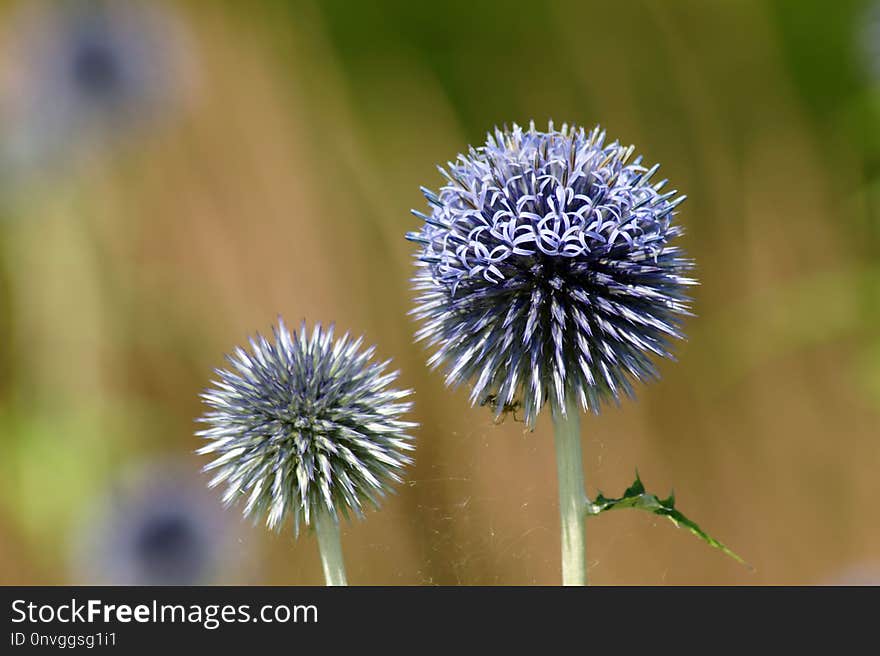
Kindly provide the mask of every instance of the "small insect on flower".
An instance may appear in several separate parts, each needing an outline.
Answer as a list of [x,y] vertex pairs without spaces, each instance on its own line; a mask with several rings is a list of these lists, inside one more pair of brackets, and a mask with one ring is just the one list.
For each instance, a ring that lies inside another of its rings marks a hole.
[[400,418],[413,407],[407,399],[412,391],[390,388],[399,372],[386,372],[389,362],[372,363],[373,348],[362,349],[362,338],[354,340],[347,335],[333,342],[333,326],[325,330],[318,324],[309,335],[304,324],[291,334],[280,319],[272,342],[259,335],[250,340],[251,353],[239,348],[227,359],[233,368],[216,371],[218,378],[202,396],[209,409],[200,420],[210,426],[197,434],[209,441],[198,453],[218,456],[204,468],[217,471],[209,485],[226,484],[225,504],[245,496],[244,515],[265,515],[268,527],[277,529],[289,513],[297,532],[301,523],[314,524],[316,514],[327,514],[335,520],[352,512],[360,517],[365,501],[375,506],[393,482],[401,482],[401,472],[411,461],[412,439],[408,433],[416,424]]
[[496,425],[501,424],[509,413],[513,415],[514,421],[519,422],[522,421],[517,418],[516,412],[523,406],[520,400],[514,400],[509,403],[499,403],[497,395],[493,394],[487,394],[479,403],[480,407],[491,406],[496,414],[493,421]]
[[644,167],[640,157],[632,159],[634,148],[605,142],[605,132],[564,125],[558,130],[551,124],[546,132],[531,128],[496,129],[483,144],[440,169],[447,182],[437,193],[422,188],[431,211],[413,213],[423,221],[419,230],[406,234],[418,247],[414,286],[418,293],[413,314],[422,324],[415,337],[436,350],[429,359],[430,367],[444,366],[447,386],[472,383],[471,403],[494,402],[498,416],[519,398],[526,424],[533,429],[539,412],[548,399],[564,413],[570,397],[584,409],[598,412],[602,402],[633,394],[632,382],[657,377],[651,356],[670,357],[670,340],[681,337],[680,317],[690,314],[686,289],[697,282],[685,275],[693,265],[672,242],[684,232],[672,219],[684,197],[663,189],[667,181],[651,181],[659,166]]

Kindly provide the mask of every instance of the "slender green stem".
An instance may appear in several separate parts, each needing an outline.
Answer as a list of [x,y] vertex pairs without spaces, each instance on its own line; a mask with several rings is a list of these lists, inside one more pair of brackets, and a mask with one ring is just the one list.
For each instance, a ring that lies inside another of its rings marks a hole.
[[586,585],[585,490],[579,424],[579,406],[570,398],[564,412],[554,405],[553,411],[560,505],[561,529],[562,577],[563,585],[570,586]]
[[318,513],[315,519],[315,531],[317,536],[325,579],[327,586],[347,586],[345,569],[341,546],[340,534],[338,521],[328,513]]

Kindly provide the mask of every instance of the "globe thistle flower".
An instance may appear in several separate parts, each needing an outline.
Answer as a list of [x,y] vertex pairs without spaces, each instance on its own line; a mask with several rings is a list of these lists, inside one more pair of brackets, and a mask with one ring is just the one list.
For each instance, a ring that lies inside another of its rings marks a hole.
[[645,167],[632,146],[606,142],[605,132],[564,125],[557,131],[551,122],[546,132],[518,127],[494,130],[484,145],[470,150],[440,170],[447,182],[438,193],[422,188],[431,212],[413,212],[425,222],[419,230],[406,235],[419,246],[414,284],[419,294],[412,314],[422,322],[416,338],[437,349],[428,362],[433,367],[444,366],[449,387],[471,382],[471,402],[494,406],[496,415],[521,406],[525,422],[533,429],[539,412],[548,399],[565,415],[568,397],[585,409],[598,412],[603,401],[633,394],[632,382],[656,377],[652,356],[670,357],[670,340],[682,337],[679,318],[690,313],[685,289],[696,282],[685,275],[693,267],[673,242],[683,231],[672,219],[684,197],[663,189],[667,181],[651,182],[658,166]]
[[148,123],[179,100],[189,64],[185,35],[177,16],[157,3],[93,1],[80,0],[66,3],[35,3],[20,11],[11,22],[9,60],[3,78],[9,81],[0,111],[11,132],[5,136],[4,165],[11,169],[41,168],[86,146],[100,145],[112,138],[132,134],[132,129]]
[[398,372],[385,372],[390,361],[372,363],[374,348],[361,349],[363,338],[351,339],[348,334],[333,342],[333,326],[326,330],[317,324],[309,337],[305,325],[291,335],[280,319],[272,343],[260,335],[250,340],[251,354],[238,347],[229,359],[232,369],[215,371],[220,379],[201,396],[211,409],[200,420],[211,427],[197,433],[210,442],[197,452],[219,456],[204,469],[218,471],[209,485],[226,484],[225,503],[246,494],[245,515],[265,515],[268,527],[276,528],[289,513],[297,530],[301,522],[310,525],[317,514],[361,515],[365,501],[376,505],[391,483],[401,481],[400,471],[411,462],[412,438],[406,433],[417,424],[400,419],[413,405],[405,399],[413,392],[388,387],[398,376]]
[[386,371],[390,361],[372,363],[374,347],[362,349],[362,338],[352,340],[348,334],[333,342],[333,326],[326,330],[317,324],[309,337],[305,325],[291,335],[280,318],[272,342],[259,335],[250,340],[251,353],[239,348],[227,359],[233,368],[215,371],[219,379],[201,396],[210,409],[200,420],[210,426],[197,434],[209,441],[198,453],[218,456],[204,470],[217,472],[208,485],[227,485],[223,500],[228,505],[241,496],[246,497],[244,515],[265,515],[268,528],[276,528],[291,514],[296,533],[301,523],[315,526],[327,581],[331,585],[345,585],[338,527],[339,513],[361,515],[366,501],[376,506],[391,484],[401,481],[400,473],[411,461],[412,439],[407,432],[417,425],[400,418],[413,407],[406,399],[413,392],[389,387],[399,373]]
[[413,212],[424,221],[420,229],[406,234],[418,246],[414,284],[418,294],[413,314],[422,324],[415,337],[435,349],[428,365],[445,369],[447,386],[471,383],[471,403],[494,406],[496,419],[509,410],[521,410],[526,424],[533,430],[541,408],[549,401],[552,407],[560,504],[562,581],[567,585],[586,584],[585,518],[591,506],[585,495],[578,411],[599,411],[603,402],[634,394],[632,383],[657,377],[652,357],[671,357],[671,340],[682,339],[681,318],[690,314],[687,288],[697,282],[686,276],[693,265],[673,242],[683,231],[673,220],[683,197],[664,189],[667,181],[651,182],[659,166],[646,167],[630,146],[606,142],[605,132],[564,125],[558,131],[551,122],[546,132],[514,126],[489,133],[486,143],[440,169],[447,183],[436,193],[423,187],[431,212]]
[[[232,545],[235,532],[209,497],[181,467],[162,465],[145,466],[134,477],[113,488],[97,507],[93,518],[81,526],[73,542],[73,575],[89,584],[134,585],[194,585],[211,583],[232,557]],[[237,567],[241,567],[241,560],[236,558]]]

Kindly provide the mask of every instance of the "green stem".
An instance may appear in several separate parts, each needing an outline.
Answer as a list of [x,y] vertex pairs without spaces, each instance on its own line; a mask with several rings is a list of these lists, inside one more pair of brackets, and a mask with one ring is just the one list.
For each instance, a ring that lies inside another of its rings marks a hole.
[[585,505],[585,492],[579,424],[579,406],[569,398],[564,412],[554,404],[553,411],[560,505],[561,529],[562,577],[563,585],[570,586],[582,586],[587,584],[586,570]]
[[339,526],[338,521],[328,513],[318,513],[315,518],[315,527],[323,569],[327,586],[347,586],[345,568],[342,553]]

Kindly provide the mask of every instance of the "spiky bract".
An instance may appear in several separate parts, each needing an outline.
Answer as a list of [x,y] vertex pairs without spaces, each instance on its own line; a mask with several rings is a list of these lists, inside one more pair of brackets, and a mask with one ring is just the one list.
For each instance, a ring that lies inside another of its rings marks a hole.
[[566,395],[573,394],[583,408],[598,412],[602,401],[632,394],[631,382],[657,376],[650,355],[670,357],[669,338],[681,338],[680,315],[690,314],[685,288],[696,283],[685,275],[692,265],[671,242],[683,232],[672,220],[684,196],[662,191],[666,181],[649,182],[658,167],[643,167],[640,156],[630,161],[635,148],[605,142],[605,134],[598,127],[591,131],[565,125],[557,131],[551,122],[548,130],[496,129],[483,144],[440,169],[447,181],[438,194],[423,188],[431,213],[413,212],[424,221],[421,229],[406,236],[420,245],[414,284],[419,293],[413,315],[423,323],[416,337],[437,349],[428,362],[434,367],[444,365],[448,386],[471,382],[471,403],[491,401],[498,415],[513,404],[522,404],[525,422],[532,427],[542,406],[550,399],[564,412]]
[[389,361],[372,363],[373,347],[361,350],[362,338],[351,340],[348,334],[333,342],[333,326],[326,330],[317,325],[309,337],[305,325],[291,334],[280,319],[272,342],[259,335],[250,340],[251,353],[239,347],[228,359],[233,369],[215,371],[220,378],[201,396],[211,409],[199,420],[211,426],[197,434],[210,442],[197,452],[219,456],[204,468],[217,471],[210,485],[226,484],[224,503],[245,495],[244,515],[265,515],[268,527],[278,527],[288,513],[292,515],[297,532],[301,522],[310,525],[318,512],[361,515],[365,500],[376,504],[392,482],[400,482],[400,472],[411,460],[412,438],[406,433],[417,424],[400,419],[413,405],[405,400],[412,391],[389,388],[399,372],[386,372]]

